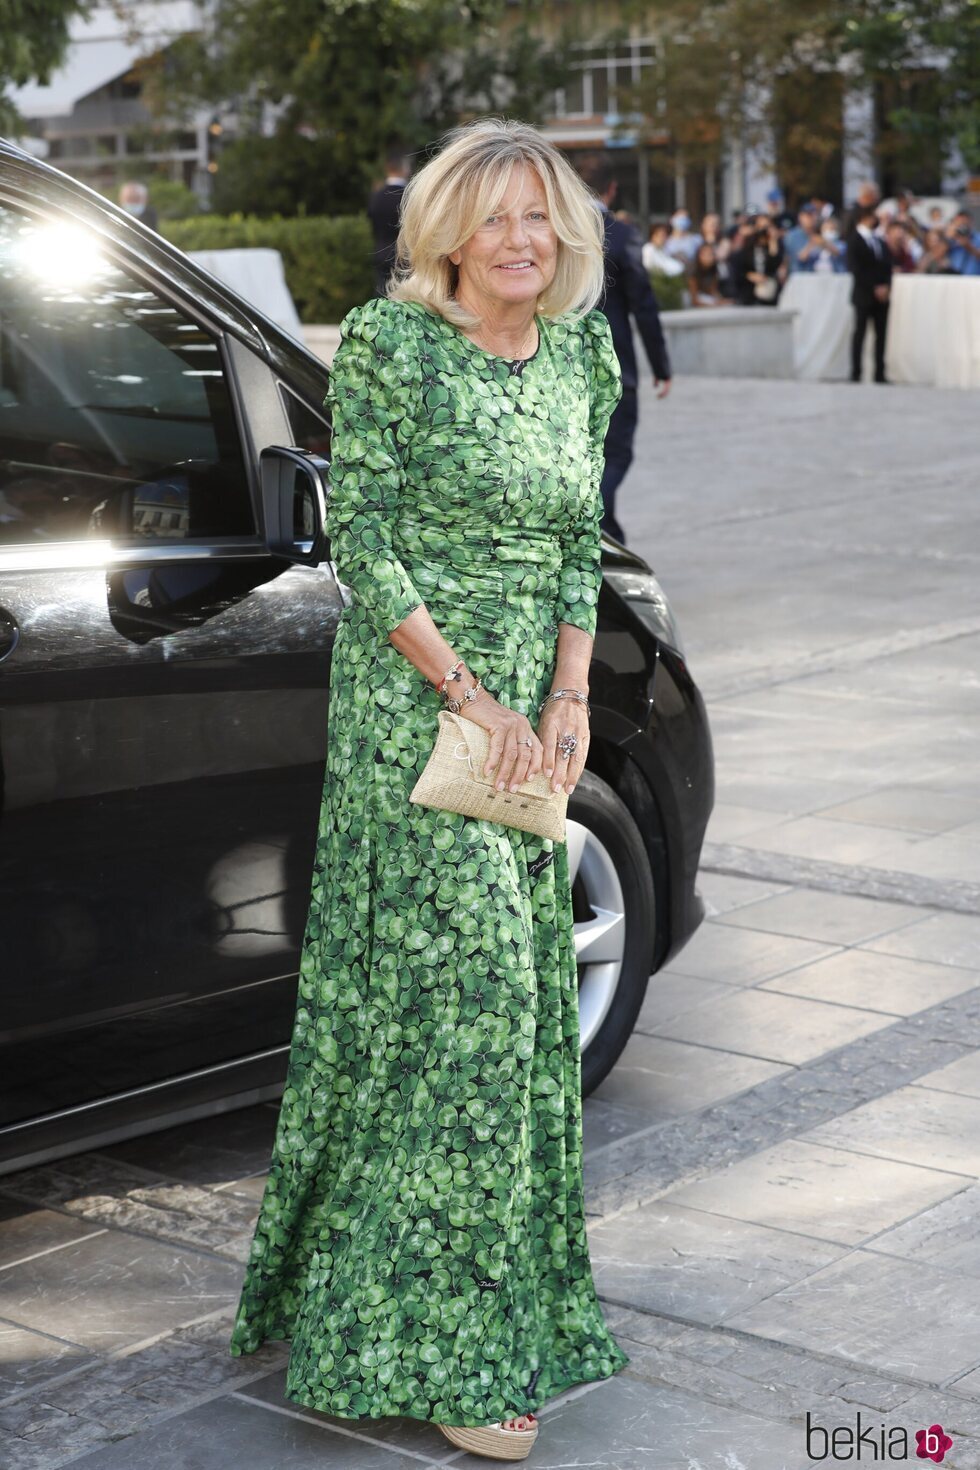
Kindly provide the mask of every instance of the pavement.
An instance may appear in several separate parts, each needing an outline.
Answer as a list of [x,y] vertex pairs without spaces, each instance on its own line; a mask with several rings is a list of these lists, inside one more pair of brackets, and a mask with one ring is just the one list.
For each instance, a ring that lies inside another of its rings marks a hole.
[[[912,388],[696,379],[678,383],[665,403],[644,386],[635,465],[619,496],[628,541],[653,564],[678,613],[689,663],[706,696],[715,742],[718,791],[699,878],[709,915],[686,949],[654,980],[623,1059],[585,1106],[586,1186],[593,1269],[606,1317],[632,1361],[615,1379],[574,1389],[543,1408],[534,1470],[802,1470],[821,1461],[918,1461],[916,1431],[942,1426],[935,1453],[952,1470],[980,1466],[980,688],[980,505],[975,494],[976,410],[972,394]],[[233,1359],[226,1345],[277,1113],[268,1103],[0,1179],[0,1467],[16,1470],[75,1464],[89,1470],[376,1470],[491,1464],[451,1447],[432,1426],[402,1418],[354,1424],[293,1405],[282,1397],[286,1343]]]

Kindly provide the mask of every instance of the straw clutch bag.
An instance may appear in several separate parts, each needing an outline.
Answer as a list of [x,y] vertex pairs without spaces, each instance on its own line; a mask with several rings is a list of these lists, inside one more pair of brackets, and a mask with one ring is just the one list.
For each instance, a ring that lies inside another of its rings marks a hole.
[[498,791],[495,785],[496,771],[487,776],[483,772],[489,749],[489,733],[473,721],[443,709],[438,712],[438,730],[435,746],[409,798],[412,803],[451,811],[517,828],[559,841],[565,840],[565,821],[568,796],[564,790],[553,791],[549,779],[543,771],[521,783],[515,791]]

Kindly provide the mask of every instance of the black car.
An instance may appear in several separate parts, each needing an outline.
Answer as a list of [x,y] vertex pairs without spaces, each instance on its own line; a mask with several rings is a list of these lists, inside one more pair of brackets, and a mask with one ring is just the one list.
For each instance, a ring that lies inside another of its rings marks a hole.
[[[0,922],[3,974],[0,1032],[0,1173],[279,1094],[283,1084],[309,893],[327,739],[327,680],[332,643],[345,596],[321,533],[330,427],[322,409],[328,369],[299,343],[157,234],[88,188],[12,146],[0,143]],[[592,736],[588,768],[568,805],[580,986],[584,1091],[606,1076],[632,1031],[649,976],[686,942],[704,915],[695,876],[714,791],[711,741],[702,700],[683,657],[670,609],[646,562],[607,539],[591,684]]]

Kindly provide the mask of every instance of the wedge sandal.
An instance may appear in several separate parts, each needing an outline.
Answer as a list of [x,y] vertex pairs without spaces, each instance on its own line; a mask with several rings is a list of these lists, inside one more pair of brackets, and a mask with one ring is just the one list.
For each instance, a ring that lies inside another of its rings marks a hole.
[[[505,1429],[502,1422],[494,1425],[477,1427],[454,1426],[441,1424],[437,1426],[454,1445],[465,1450],[488,1457],[511,1461],[522,1460],[527,1456],[537,1437],[538,1425],[536,1419],[532,1427],[524,1429]],[[513,1418],[530,1417],[526,1415],[517,1415]]]

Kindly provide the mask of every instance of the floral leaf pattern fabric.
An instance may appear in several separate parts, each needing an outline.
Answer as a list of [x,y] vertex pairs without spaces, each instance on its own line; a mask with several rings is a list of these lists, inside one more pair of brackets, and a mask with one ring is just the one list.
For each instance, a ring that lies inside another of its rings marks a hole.
[[334,424],[327,517],[332,557],[352,595],[339,620],[330,667],[329,739],[294,1026],[272,1156],[228,1349],[234,1356],[255,1352],[267,1338],[290,1340],[286,1398],[335,1416],[364,1419],[398,1415],[455,1425],[489,1424],[539,1407],[570,1385],[608,1378],[630,1361],[606,1327],[593,1283],[584,1220],[577,972],[566,844],[407,800],[432,748],[442,698],[387,637],[422,602],[448,641],[500,702],[537,720],[537,706],[551,686],[561,621],[595,632],[598,600],[603,439],[622,386],[607,319],[597,310],[576,321],[539,319],[539,347],[518,373],[421,305],[374,298],[345,317],[326,396]]

